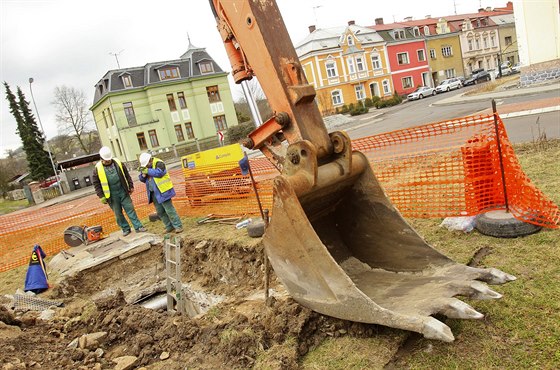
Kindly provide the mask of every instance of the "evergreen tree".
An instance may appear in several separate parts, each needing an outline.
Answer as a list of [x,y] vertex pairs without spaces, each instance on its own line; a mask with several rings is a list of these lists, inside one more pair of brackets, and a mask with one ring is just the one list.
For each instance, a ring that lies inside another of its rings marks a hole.
[[42,132],[37,125],[34,115],[29,108],[29,104],[26,100],[22,90],[18,87],[17,92],[19,108],[26,128],[25,128],[28,144],[28,148],[26,149],[24,144],[31,176],[35,180],[43,180],[53,175],[54,175],[48,152],[44,150],[45,138]]
[[28,136],[25,129],[26,129],[25,123],[20,111],[19,106],[16,100],[16,96],[12,92],[10,86],[5,81],[4,84],[6,91],[6,99],[8,100],[11,114],[13,115],[16,121],[17,126],[16,130],[21,140],[24,147],[24,152],[26,145],[26,139]]

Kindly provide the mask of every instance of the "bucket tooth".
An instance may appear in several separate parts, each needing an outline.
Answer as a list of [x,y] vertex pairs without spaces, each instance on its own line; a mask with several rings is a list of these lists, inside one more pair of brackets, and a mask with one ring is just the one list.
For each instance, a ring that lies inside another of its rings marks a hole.
[[483,300],[495,299],[499,299],[503,296],[501,294],[491,289],[483,283],[478,281],[473,281],[470,285],[471,291],[469,295],[471,298]]
[[424,322],[422,333],[425,338],[432,339],[440,340],[446,342],[454,342],[454,337],[450,328],[442,322],[432,317],[427,317]]
[[440,313],[450,318],[457,319],[481,319],[485,316],[476,310],[466,303],[460,300],[452,298],[448,300],[446,304],[442,310],[440,310]]
[[508,274],[498,269],[494,268],[489,268],[484,270],[487,272],[487,275],[480,279],[490,284],[496,285],[497,284],[503,284],[509,282],[514,281],[517,279],[514,275]]

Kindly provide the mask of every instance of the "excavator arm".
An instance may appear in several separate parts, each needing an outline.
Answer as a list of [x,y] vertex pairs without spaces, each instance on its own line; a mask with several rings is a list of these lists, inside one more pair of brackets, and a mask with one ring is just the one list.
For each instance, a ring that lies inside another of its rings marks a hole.
[[241,83],[256,75],[275,115],[250,134],[247,146],[260,150],[283,172],[274,179],[272,219],[262,240],[273,269],[293,298],[303,305],[323,314],[354,321],[379,324],[418,332],[429,338],[452,342],[454,338],[449,327],[431,316],[440,313],[452,318],[479,318],[483,316],[467,304],[453,297],[458,295],[481,299],[500,298],[500,294],[490,289],[483,283],[500,284],[516,278],[499,270],[474,268],[459,264],[429,246],[403,218],[387,197],[363,154],[352,150],[349,136],[343,132],[328,133],[314,99],[316,91],[307,81],[275,1],[271,0],[209,0],[231,64],[234,81]]

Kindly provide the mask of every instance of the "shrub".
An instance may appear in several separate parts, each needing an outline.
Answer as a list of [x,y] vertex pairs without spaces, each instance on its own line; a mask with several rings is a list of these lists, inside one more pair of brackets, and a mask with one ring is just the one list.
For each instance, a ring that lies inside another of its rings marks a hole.
[[238,124],[237,126],[233,126],[228,128],[226,134],[227,139],[229,144],[232,144],[240,142],[243,139],[247,137],[249,133],[253,131],[256,127],[252,121],[248,121]]
[[360,105],[356,107],[350,111],[350,115],[353,116],[363,114],[368,112],[369,110],[368,108]]

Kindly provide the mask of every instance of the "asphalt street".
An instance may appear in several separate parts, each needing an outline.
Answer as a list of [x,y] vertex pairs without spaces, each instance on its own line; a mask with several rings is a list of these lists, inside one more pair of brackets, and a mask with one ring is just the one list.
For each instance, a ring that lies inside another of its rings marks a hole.
[[[486,99],[482,96],[478,99],[467,99],[461,100],[461,96],[469,87],[414,101],[406,102],[398,106],[377,110],[372,110],[366,115],[353,117],[355,122],[342,128],[354,139],[435,122],[476,114],[491,108],[492,97],[490,93]],[[560,138],[560,109],[547,109],[550,111],[531,114],[525,112],[522,116],[510,117],[506,114],[503,119],[511,141],[515,143],[532,141],[544,132],[547,138]],[[495,98],[499,115],[500,107],[507,106],[511,111],[511,105],[518,105],[520,110],[531,102],[536,102],[544,99],[559,98],[560,90],[549,90],[530,94],[499,98]],[[451,104],[438,104],[453,97],[458,98]]]

